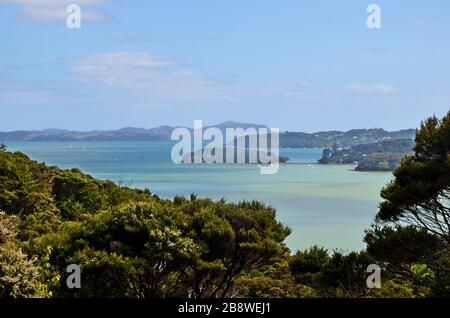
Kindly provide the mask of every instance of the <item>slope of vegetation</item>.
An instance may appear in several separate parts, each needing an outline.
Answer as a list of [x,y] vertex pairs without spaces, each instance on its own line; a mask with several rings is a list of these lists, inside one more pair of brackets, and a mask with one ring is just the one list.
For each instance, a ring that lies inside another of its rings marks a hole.
[[396,140],[387,140],[374,143],[357,145],[349,148],[340,149],[338,144],[334,144],[332,148],[333,149],[325,148],[319,163],[326,164],[358,164],[355,170],[362,171],[392,171],[398,167],[401,161],[407,154],[411,154],[414,146],[414,141],[407,139],[398,139]]
[[[0,146],[0,298],[17,297],[321,297],[421,297],[450,296],[450,113],[442,120],[429,118],[417,133],[414,154],[404,160],[394,173],[395,179],[382,190],[382,202],[374,224],[365,234],[366,250],[347,254],[316,247],[291,255],[284,242],[291,231],[276,220],[276,210],[259,202],[243,202],[236,204],[205,199],[176,197],[172,200],[163,200],[147,190],[132,189],[92,178],[76,169],[64,170],[32,161],[25,154],[7,152],[4,146]],[[68,289],[66,285],[66,270],[69,263],[81,266],[82,282],[80,289]],[[366,270],[369,264],[378,264],[382,269],[382,288],[367,289]]]
[[[4,266],[0,266],[0,296],[42,296],[39,284],[46,285],[43,289],[59,297],[73,296],[94,297],[156,297],[179,296],[211,297],[230,296],[236,293],[236,279],[245,274],[252,280],[254,269],[263,270],[286,258],[288,251],[283,242],[290,230],[276,221],[274,210],[257,202],[243,202],[239,204],[231,204],[221,201],[200,200],[193,196],[189,199],[177,197],[172,201],[159,199],[147,190],[138,190],[121,187],[111,182],[97,180],[75,169],[63,170],[31,161],[24,154],[1,151],[0,156],[0,201],[2,233],[2,256],[0,262],[4,257],[22,259],[24,269],[32,279],[28,279],[16,285],[5,278],[8,274]],[[65,268],[72,263],[81,265],[83,273],[83,286],[80,290],[72,291],[65,288]],[[18,287],[18,292],[8,291]],[[35,282],[38,276],[43,280]],[[3,253],[6,248],[9,254]]]
[[382,129],[354,129],[345,132],[339,131],[329,131],[312,133],[294,132],[287,132],[280,134],[280,147],[303,148],[321,148],[330,147],[334,144],[337,144],[345,148],[365,144],[370,144],[383,141],[402,139],[414,140],[415,130],[411,129],[389,132]]
[[357,171],[392,171],[396,169],[400,164],[401,160],[405,157],[406,153],[400,153],[396,152],[388,153],[383,152],[377,153],[367,155],[362,158],[358,163],[355,169]]

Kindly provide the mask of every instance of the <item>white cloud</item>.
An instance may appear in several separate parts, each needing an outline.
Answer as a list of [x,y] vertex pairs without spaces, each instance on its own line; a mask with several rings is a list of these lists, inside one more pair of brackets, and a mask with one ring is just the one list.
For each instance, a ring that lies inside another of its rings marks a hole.
[[177,63],[173,62],[175,61],[158,59],[146,53],[134,52],[118,52],[114,53],[110,53],[98,54],[91,55],[85,58],[72,61],[72,64],[81,67],[85,66],[90,67],[103,67],[105,66],[110,68],[137,67],[152,68],[156,67],[173,66]]
[[[16,20],[24,22],[51,22],[64,21],[68,18],[68,14],[65,7],[25,7],[17,12]],[[85,9],[87,10],[82,10],[82,21],[97,22],[107,20],[111,18],[111,16],[105,13],[98,11]]]
[[396,92],[396,89],[392,86],[385,84],[376,84],[372,85],[360,84],[355,83],[353,84],[348,84],[346,85],[346,89],[352,92],[362,94],[384,95],[390,94]]
[[112,18],[112,16],[96,8],[90,8],[93,6],[111,2],[108,0],[79,0],[75,1],[71,0],[0,0],[0,5],[18,5],[19,8],[16,14],[15,19],[22,22],[51,22],[64,21],[68,18],[67,7],[70,4],[75,3],[81,6],[82,11],[81,15],[82,17],[82,21],[97,22],[108,20]]
[[138,36],[127,35],[124,35],[120,36],[116,36],[111,38],[110,40],[114,42],[123,44],[126,43],[126,44],[131,43],[160,43],[164,42],[163,40],[155,38],[142,37]]
[[85,4],[96,4],[110,2],[110,0],[75,0],[77,1],[71,0],[0,0],[0,4],[14,4],[23,5],[42,6],[46,6],[67,5],[72,3],[76,3],[80,5]]
[[233,84],[212,80],[198,74],[191,70],[181,68],[175,61],[155,58],[149,54],[140,52],[119,52],[115,53],[94,54],[81,59],[69,61],[72,67],[73,78],[80,83],[105,85],[132,92],[142,94],[147,98],[155,98],[172,101],[177,100],[227,100],[251,96],[268,96],[272,95],[285,96],[293,96],[299,93],[299,88],[285,85],[263,84]]

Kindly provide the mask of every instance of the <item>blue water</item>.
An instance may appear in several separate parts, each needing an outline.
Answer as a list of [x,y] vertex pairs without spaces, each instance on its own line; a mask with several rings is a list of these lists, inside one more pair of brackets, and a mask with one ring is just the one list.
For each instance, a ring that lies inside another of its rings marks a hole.
[[362,239],[364,230],[369,227],[376,213],[380,190],[392,177],[391,173],[358,172],[352,171],[353,166],[327,165],[316,165],[317,160],[321,155],[321,149],[282,149],[280,154],[290,157],[289,164],[281,165],[278,173],[273,175],[260,175],[257,165],[176,165],[171,161],[170,154],[172,142],[9,142],[8,149],[14,151],[19,150],[29,155],[32,159],[65,168],[76,167],[97,178],[112,180],[131,187],[146,188],[165,198],[171,198],[177,194],[188,195],[195,193],[201,197],[224,198],[231,201],[258,199],[272,205],[278,212],[278,219],[289,226],[293,231],[286,242],[292,251],[307,248],[315,244],[331,249],[337,248],[344,251],[358,250],[364,247]]

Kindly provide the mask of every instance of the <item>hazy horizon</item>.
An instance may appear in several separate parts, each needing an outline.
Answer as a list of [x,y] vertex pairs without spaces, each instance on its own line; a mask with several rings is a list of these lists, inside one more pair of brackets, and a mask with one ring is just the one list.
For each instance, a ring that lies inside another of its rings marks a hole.
[[[405,130],[412,129],[416,129],[420,127],[420,122],[417,127],[413,127],[394,129],[388,129],[381,127],[357,127],[343,130],[330,128],[330,129],[308,131],[299,129],[295,130],[291,130],[278,127],[271,127],[264,123],[257,123],[243,122],[235,120],[226,120],[222,122],[212,123],[203,123],[203,128],[208,127],[212,127],[228,122],[232,122],[240,124],[247,124],[259,126],[260,125],[264,125],[270,128],[279,128],[281,132],[301,132],[310,134],[319,132],[336,131],[346,132],[351,130],[374,129],[382,129],[389,132]],[[193,124],[189,125],[165,124],[160,124],[160,125],[148,127],[130,126],[126,126],[113,128],[99,129],[72,129],[56,127],[49,127],[41,129],[24,129],[4,130],[0,130],[0,132],[5,133],[17,131],[37,131],[56,130],[78,132],[108,131],[117,131],[123,129],[153,129],[163,127],[174,127],[172,128],[180,127],[193,128]]]

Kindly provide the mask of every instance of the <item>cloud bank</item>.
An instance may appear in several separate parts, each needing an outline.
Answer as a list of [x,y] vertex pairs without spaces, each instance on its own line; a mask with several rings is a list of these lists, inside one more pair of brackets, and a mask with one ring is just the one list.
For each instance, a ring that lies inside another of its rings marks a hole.
[[19,7],[15,15],[14,20],[22,22],[34,23],[37,22],[57,22],[66,21],[68,14],[66,11],[68,5],[75,3],[81,6],[82,10],[82,21],[89,22],[100,22],[113,19],[113,16],[98,8],[97,6],[111,2],[107,0],[79,0],[75,1],[71,0],[0,0],[0,5],[14,5]]

